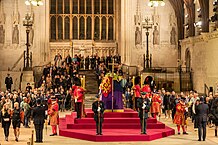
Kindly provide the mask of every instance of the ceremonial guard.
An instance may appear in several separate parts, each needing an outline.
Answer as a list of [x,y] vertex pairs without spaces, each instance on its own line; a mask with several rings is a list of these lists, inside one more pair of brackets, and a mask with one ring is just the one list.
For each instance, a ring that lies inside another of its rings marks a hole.
[[51,126],[52,126],[52,134],[49,136],[53,136],[57,135],[57,126],[59,123],[59,111],[58,113],[59,107],[56,99],[53,95],[51,98],[52,103],[50,107],[51,108],[48,108],[49,121]]
[[33,123],[35,127],[36,139],[36,141],[34,142],[38,143],[42,143],[43,141],[42,142],[43,138],[43,134],[44,122],[46,121],[44,121],[46,118],[45,112],[45,108],[41,105],[41,99],[37,99],[37,106],[33,109],[32,113]]
[[174,124],[178,125],[177,126],[179,136],[180,134],[180,126],[182,126],[183,132],[183,134],[188,134],[186,131],[184,126],[186,125],[186,121],[185,117],[186,109],[185,110],[186,106],[185,104],[184,101],[185,103],[185,98],[181,98],[183,99],[179,99],[179,101],[176,106],[176,112],[174,118],[174,122],[173,120]]
[[134,81],[135,85],[134,87],[133,85],[134,93],[134,98],[133,102],[134,108],[137,112],[138,110],[137,101],[140,97],[141,96],[140,93],[141,92],[140,85],[140,79],[142,79],[138,76],[137,76]]
[[85,90],[80,86],[76,86],[74,90],[74,97],[75,105],[75,109],[77,113],[77,119],[80,119],[82,115],[81,115],[83,110],[84,113],[84,109],[82,106],[83,104],[83,99]]
[[142,92],[142,97],[137,100],[137,105],[139,109],[139,114],[141,129],[141,134],[147,134],[146,130],[147,126],[148,113],[150,110],[150,102],[149,98],[146,97],[146,93],[144,92]]
[[104,109],[104,104],[101,100],[100,102],[100,96],[98,95],[96,96],[97,100],[92,104],[92,110],[94,113],[94,119],[96,123],[96,135],[102,135],[102,125],[104,117],[104,113],[105,107]]
[[[203,141],[205,141],[206,137],[206,132],[207,120],[209,109],[208,105],[206,104],[204,104],[204,98],[202,97],[200,97],[200,101],[199,105],[197,105],[195,109],[196,115],[196,119],[198,126],[198,137],[199,137],[198,141],[201,141],[202,136],[203,137]],[[203,133],[202,135],[202,131],[203,129]]]
[[157,114],[158,116],[160,112],[161,101],[162,102],[160,95],[159,96],[158,92],[157,92],[153,94],[153,96],[151,100],[151,113],[154,118],[156,118]]

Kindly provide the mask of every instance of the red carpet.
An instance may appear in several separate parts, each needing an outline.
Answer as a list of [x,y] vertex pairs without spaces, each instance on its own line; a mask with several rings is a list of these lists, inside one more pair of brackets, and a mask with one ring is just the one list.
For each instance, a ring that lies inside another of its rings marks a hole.
[[107,142],[134,141],[150,141],[161,138],[176,134],[175,133],[173,129],[166,126],[162,123],[153,118],[149,118],[147,121],[148,125],[147,126],[147,135],[141,135],[140,132],[140,122],[138,117],[138,113],[131,110],[126,110],[123,112],[105,113],[104,117],[105,117],[103,124],[103,135],[101,136],[96,136],[95,121],[94,123],[93,114],[91,110],[92,109],[86,109],[87,117],[88,118],[76,119],[76,113],[72,113],[71,115],[68,115],[64,118],[60,118],[59,131],[60,136],[62,136],[80,139],[99,142]]

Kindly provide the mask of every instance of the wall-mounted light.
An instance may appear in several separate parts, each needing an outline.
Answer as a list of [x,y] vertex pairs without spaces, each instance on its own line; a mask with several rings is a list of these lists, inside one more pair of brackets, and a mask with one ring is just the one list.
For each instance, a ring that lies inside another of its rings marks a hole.
[[26,6],[27,4],[28,6],[32,4],[34,6],[39,6],[43,5],[43,4],[42,0],[26,0],[25,2]]
[[149,0],[148,6],[151,7],[165,6],[165,2],[162,0]]

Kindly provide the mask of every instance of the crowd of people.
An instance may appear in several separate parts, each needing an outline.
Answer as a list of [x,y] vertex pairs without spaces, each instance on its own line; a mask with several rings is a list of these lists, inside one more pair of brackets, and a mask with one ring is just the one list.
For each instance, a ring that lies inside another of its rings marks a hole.
[[[171,92],[164,89],[160,90],[156,90],[154,81],[145,81],[143,87],[141,84],[137,76],[135,80],[123,73],[120,63],[120,57],[118,56],[99,57],[96,55],[92,57],[88,56],[85,60],[81,55],[76,55],[72,58],[68,55],[64,60],[60,54],[57,54],[54,59],[54,65],[49,64],[44,68],[42,77],[38,83],[36,88],[34,88],[28,83],[24,92],[20,90],[11,90],[11,86],[13,83],[12,79],[9,74],[5,80],[7,90],[5,92],[1,92],[0,97],[0,118],[3,129],[4,127],[5,140],[8,141],[9,131],[10,125],[12,124],[14,131],[15,140],[18,141],[20,133],[21,122],[25,128],[29,128],[30,120],[33,119],[36,132],[36,142],[42,142],[42,131],[44,123],[44,119],[49,118],[48,124],[52,125],[52,132],[51,136],[57,135],[57,128],[59,117],[59,111],[72,110],[77,111],[77,118],[81,118],[84,113],[83,102],[84,98],[83,98],[85,90],[81,85],[81,76],[79,76],[79,70],[85,66],[85,68],[95,70],[99,86],[107,73],[113,71],[112,67],[115,67],[114,73],[117,75],[117,79],[119,80],[122,87],[125,107],[133,109],[140,112],[141,108],[147,108],[149,111],[152,117],[156,118],[163,114],[165,115],[165,118],[171,118],[177,126],[178,134],[180,134],[180,128],[182,126],[183,134],[187,134],[187,120],[189,116],[194,124],[194,128],[199,130],[199,134],[201,134],[201,128],[203,128],[203,141],[206,137],[205,129],[207,123],[209,127],[215,126],[215,136],[217,136],[218,122],[218,93],[214,94],[210,93],[207,97],[198,96],[198,92],[194,91],[177,93],[173,91]],[[150,107],[143,106],[141,96],[148,99],[147,103],[150,102]],[[206,111],[202,114],[202,110]],[[199,140],[201,140],[200,135],[199,136]]]
[[[134,109],[139,111],[138,105],[136,104],[141,97],[143,92],[145,95],[150,100],[151,108],[149,111],[152,117],[157,118],[164,114],[166,118],[171,118],[174,124],[176,124],[178,133],[180,136],[180,128],[182,127],[183,134],[187,134],[187,128],[188,118],[191,118],[195,132],[198,130],[199,139],[197,140],[201,141],[201,140],[205,141],[206,137],[206,126],[212,127],[215,126],[215,136],[217,136],[218,116],[218,93],[212,94],[212,92],[207,96],[201,96],[195,91],[188,91],[184,93],[183,92],[179,93],[173,92],[175,91],[170,92],[164,89],[160,90],[156,90],[154,85],[154,88],[150,87],[152,82],[146,82],[146,80],[141,88],[139,79],[141,79],[136,77],[135,83],[132,87],[128,87],[125,94],[126,100],[126,107]],[[149,79],[144,79],[147,80]]]
[[[26,90],[22,92],[21,90],[11,90],[13,83],[12,78],[9,73],[5,79],[6,91],[0,93],[0,120],[4,129],[5,139],[8,142],[9,130],[11,122],[14,130],[15,140],[18,141],[20,132],[20,127],[22,123],[25,128],[30,128],[31,119],[33,121],[36,132],[36,142],[42,142],[42,130],[44,123],[44,119],[49,118],[48,124],[52,125],[52,132],[51,136],[57,135],[57,128],[59,115],[58,114],[59,111],[72,110],[77,111],[77,119],[82,117],[81,109],[82,111],[82,105],[84,90],[81,85],[81,76],[79,76],[79,71],[83,66],[82,62],[84,58],[80,55],[76,55],[71,58],[69,54],[64,60],[61,55],[57,54],[54,59],[54,64],[48,64],[43,70],[43,74],[40,80],[35,88],[32,87],[30,83],[27,83]],[[91,58],[90,59],[88,64],[91,69],[96,70],[102,61],[109,63],[109,58],[113,58],[111,56],[105,57],[99,57],[96,55]],[[44,115],[37,112],[37,107],[40,112],[45,112]]]

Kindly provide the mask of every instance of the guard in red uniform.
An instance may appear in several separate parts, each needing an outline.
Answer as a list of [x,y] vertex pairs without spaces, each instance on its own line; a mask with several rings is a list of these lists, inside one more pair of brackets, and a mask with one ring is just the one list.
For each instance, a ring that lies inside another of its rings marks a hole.
[[52,103],[50,107],[48,108],[48,112],[50,123],[50,124],[52,127],[52,134],[49,136],[53,136],[57,135],[57,126],[59,123],[59,114],[58,109],[59,111],[59,106],[55,97],[56,96],[52,96],[51,99]]
[[179,103],[177,103],[176,107],[176,111],[173,122],[177,125],[178,133],[179,135],[180,133],[180,126],[182,126],[183,134],[188,134],[185,129],[186,121],[185,115],[186,109],[185,110],[186,106],[185,104],[184,101],[185,103],[185,98],[181,98],[180,100],[179,98]]
[[151,89],[149,85],[147,84],[143,86],[141,90],[143,92],[147,94],[147,93],[151,93]]
[[137,100],[140,98],[141,94],[140,81],[141,78],[138,76],[137,76],[134,81],[135,81],[135,86],[133,86],[134,92],[134,101],[133,99],[135,108],[133,109],[136,109],[137,112],[138,110]]
[[154,93],[152,98],[151,101],[152,99],[151,103],[152,101],[151,108],[151,112],[153,117],[156,118],[156,117],[160,112],[161,98],[159,94],[158,93]]
[[83,103],[84,89],[80,86],[76,86],[75,90],[74,91],[74,97],[75,103],[75,107],[77,114],[77,119],[81,118],[81,116],[83,109],[82,107]]

